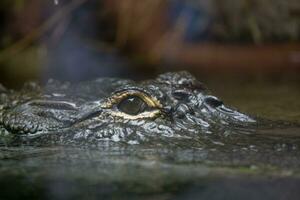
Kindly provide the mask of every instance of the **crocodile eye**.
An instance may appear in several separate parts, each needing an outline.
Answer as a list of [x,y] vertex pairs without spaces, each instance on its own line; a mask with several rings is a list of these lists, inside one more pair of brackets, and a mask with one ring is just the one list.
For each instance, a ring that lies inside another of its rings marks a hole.
[[123,112],[130,115],[137,115],[147,110],[149,107],[146,102],[139,97],[137,96],[129,96],[120,102],[117,106],[119,111]]
[[149,119],[154,118],[160,115],[161,113],[162,106],[159,100],[145,92],[141,91],[137,89],[127,89],[122,91],[117,92],[108,99],[106,103],[102,104],[101,107],[105,109],[109,109],[109,114],[115,116],[133,120],[138,119],[144,119],[148,118]]

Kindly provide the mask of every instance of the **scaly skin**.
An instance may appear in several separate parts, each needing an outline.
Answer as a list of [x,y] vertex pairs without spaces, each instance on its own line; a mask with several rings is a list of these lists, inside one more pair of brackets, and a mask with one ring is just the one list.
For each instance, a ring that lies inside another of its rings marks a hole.
[[[20,92],[8,91],[2,88],[0,103],[0,123],[2,135],[12,135],[14,139],[28,142],[33,141],[40,143],[96,143],[100,141],[112,141],[117,142],[121,141],[131,144],[153,141],[157,138],[188,138],[201,137],[204,143],[211,140],[208,136],[216,130],[229,133],[240,129],[236,128],[256,123],[253,119],[243,114],[224,106],[222,102],[215,97],[207,94],[202,84],[187,72],[161,74],[156,79],[139,82],[110,78],[101,78],[93,81],[76,84],[62,83],[51,80],[43,89],[32,83],[26,85]],[[124,112],[118,107],[120,102],[129,97],[139,97],[147,106],[146,110],[133,114]]]

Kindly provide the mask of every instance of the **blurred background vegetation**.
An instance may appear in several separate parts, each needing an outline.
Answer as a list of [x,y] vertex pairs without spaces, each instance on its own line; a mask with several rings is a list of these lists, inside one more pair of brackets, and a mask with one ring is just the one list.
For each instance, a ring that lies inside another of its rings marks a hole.
[[189,70],[203,79],[219,79],[225,76],[234,79],[238,78],[244,80],[250,77],[280,80],[286,79],[299,81],[300,51],[300,2],[296,0],[183,0],[127,0],[121,1],[109,0],[0,0],[0,82],[9,87],[18,87],[28,80],[45,81],[49,78],[72,81],[79,81],[104,76],[118,76],[139,79],[152,76],[165,71],[184,70]]
[[166,71],[187,70],[191,72],[204,82],[218,96],[230,105],[234,105],[243,111],[252,114],[275,119],[291,120],[300,122],[299,104],[300,92],[300,0],[294,0],[134,0],[0,0],[0,83],[9,88],[19,88],[27,81],[45,82],[50,78],[66,81],[76,82],[106,76],[113,76],[137,79],[144,79]]

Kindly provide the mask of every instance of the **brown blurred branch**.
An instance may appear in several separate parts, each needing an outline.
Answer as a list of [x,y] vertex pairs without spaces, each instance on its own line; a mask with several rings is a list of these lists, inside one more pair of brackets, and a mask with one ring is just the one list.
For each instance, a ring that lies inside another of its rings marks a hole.
[[[224,71],[233,71],[252,72],[256,71],[265,72],[278,72],[282,71],[295,70],[299,71],[300,67],[300,43],[269,44],[261,45],[231,45],[207,43],[205,44],[199,44],[195,45],[181,44],[174,49],[174,45],[165,46],[165,51],[162,53],[161,58],[168,58],[168,60],[172,60],[172,62],[182,66],[189,66],[189,69],[193,70]],[[169,50],[173,48],[173,52]]]
[[0,61],[2,61],[6,59],[8,59],[20,52],[26,48],[52,28],[63,18],[69,15],[72,11],[76,9],[87,1],[88,0],[75,0],[60,9],[44,23],[35,29],[30,33],[20,40],[16,42],[0,52]]

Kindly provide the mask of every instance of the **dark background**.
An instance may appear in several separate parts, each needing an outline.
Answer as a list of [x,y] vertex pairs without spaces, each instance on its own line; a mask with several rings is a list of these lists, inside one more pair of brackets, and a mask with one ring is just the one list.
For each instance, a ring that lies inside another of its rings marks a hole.
[[110,0],[1,0],[0,5],[0,82],[8,88],[18,88],[26,81],[39,81],[44,82],[50,78],[75,82],[105,76],[114,76],[138,79],[147,78],[166,71],[188,70],[205,82],[220,82],[219,85],[229,81],[240,82],[268,80],[272,83],[289,82],[299,84],[300,58],[300,4],[298,0],[226,0],[222,1],[212,0],[128,0],[124,1]]

